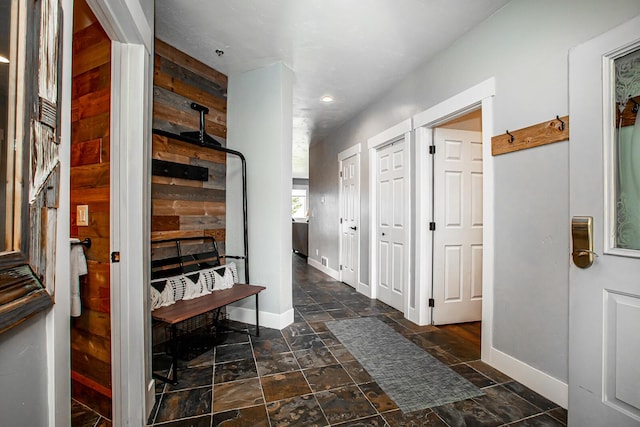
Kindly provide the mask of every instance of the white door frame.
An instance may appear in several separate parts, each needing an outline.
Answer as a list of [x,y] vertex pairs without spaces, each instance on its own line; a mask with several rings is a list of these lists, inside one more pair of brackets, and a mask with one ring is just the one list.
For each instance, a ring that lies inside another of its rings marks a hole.
[[492,344],[493,304],[495,215],[494,214],[494,169],[491,151],[491,137],[493,133],[493,96],[495,96],[495,78],[490,78],[414,116],[413,122],[416,133],[416,217],[417,239],[415,247],[416,300],[416,316],[418,325],[430,324],[431,310],[428,306],[428,300],[431,296],[431,262],[423,262],[432,259],[432,234],[429,230],[430,214],[432,206],[432,166],[428,148],[432,143],[434,128],[452,118],[481,107],[482,112],[483,170],[483,291],[481,359],[489,364]]
[[111,340],[113,425],[125,426],[144,425],[153,406],[155,385],[151,375],[150,314],[148,303],[148,287],[150,263],[150,163],[154,34],[138,1],[87,0],[88,4],[112,41],[111,137],[111,192],[110,223],[111,234],[110,251],[120,252],[120,263],[111,263]]
[[[357,186],[357,191],[356,200],[358,201],[357,216],[357,227],[360,227],[360,204],[361,168],[361,144],[359,143],[339,153],[338,156],[339,170],[342,171],[342,162],[347,159],[353,156],[357,156],[356,159],[358,165]],[[358,233],[357,246],[356,269],[356,290],[360,291],[361,282],[360,281],[360,233]],[[343,246],[342,229],[340,226],[339,239],[339,264],[342,265],[343,254],[342,251]],[[343,197],[342,177],[340,178],[339,193],[339,202],[340,210],[342,209]],[[339,269],[339,280],[342,281],[342,269]]]
[[[405,155],[407,159],[411,159],[411,142],[412,120],[407,119],[373,137],[368,139],[369,161],[369,234],[370,238],[369,247],[369,259],[370,273],[369,284],[361,284],[359,291],[373,299],[377,298],[378,269],[376,260],[378,253],[376,242],[377,230],[377,183],[378,175],[377,170],[378,150],[389,143],[403,139],[405,143]],[[415,318],[414,309],[410,306],[409,302],[413,288],[411,270],[411,262],[406,262],[406,282],[405,297],[403,303],[405,317],[411,320]],[[410,188],[407,188],[407,192],[405,212],[406,217],[405,241],[407,245],[407,259],[411,259],[412,236],[411,229],[411,205]],[[410,162],[406,162],[406,178],[411,188],[412,175]]]

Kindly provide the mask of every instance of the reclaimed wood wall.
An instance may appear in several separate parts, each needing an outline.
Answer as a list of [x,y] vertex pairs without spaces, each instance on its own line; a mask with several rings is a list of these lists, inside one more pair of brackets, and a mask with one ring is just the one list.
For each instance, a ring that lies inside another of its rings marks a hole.
[[[225,212],[226,154],[219,152],[154,134],[152,153],[154,159],[208,168],[208,181],[202,181],[156,176],[152,176],[152,239],[156,240],[179,237],[211,235],[219,242],[220,250],[224,252],[225,230]],[[227,80],[226,76],[156,38],[155,48],[153,122],[154,128],[177,134],[186,131],[195,131],[199,129],[199,113],[189,107],[192,101],[205,106],[211,111],[205,116],[206,132],[224,145],[226,140],[226,100]]]
[[[71,184],[71,236],[82,239],[89,237],[92,242],[91,249],[85,249],[89,274],[81,277],[82,315],[71,320],[71,344],[72,396],[107,418],[111,419],[111,357],[110,280],[110,141],[111,43],[107,35],[90,11],[86,8],[91,24],[84,23],[80,29],[74,24],[72,72]],[[89,226],[78,226],[76,220],[76,209],[77,205],[88,205]]]

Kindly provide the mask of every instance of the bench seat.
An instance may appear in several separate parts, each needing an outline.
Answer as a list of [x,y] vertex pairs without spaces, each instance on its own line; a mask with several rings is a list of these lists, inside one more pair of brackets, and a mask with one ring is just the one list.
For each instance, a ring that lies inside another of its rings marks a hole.
[[152,319],[173,325],[201,314],[220,308],[248,297],[257,294],[267,288],[263,286],[244,284],[234,284],[232,288],[213,291],[209,294],[188,300],[181,300],[169,306],[158,308],[152,312]]

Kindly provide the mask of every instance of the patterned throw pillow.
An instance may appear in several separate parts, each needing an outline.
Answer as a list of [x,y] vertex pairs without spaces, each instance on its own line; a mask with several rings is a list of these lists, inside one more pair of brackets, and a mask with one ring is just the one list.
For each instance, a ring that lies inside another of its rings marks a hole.
[[158,308],[171,305],[175,303],[175,293],[171,286],[167,282],[166,278],[151,280],[151,310],[154,310]]
[[207,288],[209,291],[227,289],[233,286],[236,282],[234,275],[234,271],[236,271],[235,275],[237,278],[237,273],[234,262],[228,264],[200,271],[200,277],[198,281],[202,286]]
[[196,298],[205,295],[209,294],[211,292],[206,285],[206,284],[199,280],[201,274],[198,273],[187,276],[185,291],[183,298],[183,300],[188,300]]

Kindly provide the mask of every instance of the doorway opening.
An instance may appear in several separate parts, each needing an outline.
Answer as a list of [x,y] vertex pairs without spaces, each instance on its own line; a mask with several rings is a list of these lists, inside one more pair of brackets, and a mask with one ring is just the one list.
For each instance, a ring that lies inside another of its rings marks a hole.
[[434,129],[464,116],[469,113],[480,110],[482,140],[484,144],[480,144],[482,156],[482,246],[481,273],[482,277],[481,330],[481,360],[494,366],[492,358],[501,355],[492,347],[493,301],[494,261],[494,230],[495,226],[493,160],[490,143],[493,132],[493,98],[495,94],[495,78],[490,78],[467,89],[412,117],[416,141],[416,192],[415,190],[417,240],[415,246],[416,308],[415,317],[409,319],[421,325],[430,324],[432,309],[429,305],[433,297],[431,285],[432,279],[433,233],[430,229],[433,201],[432,193],[433,165],[429,153],[430,148],[434,143]]
[[483,215],[482,120],[482,109],[477,109],[457,117],[433,128],[432,147],[429,151],[432,164],[430,230],[432,235],[431,306],[431,324],[442,325],[480,321],[482,316]]

